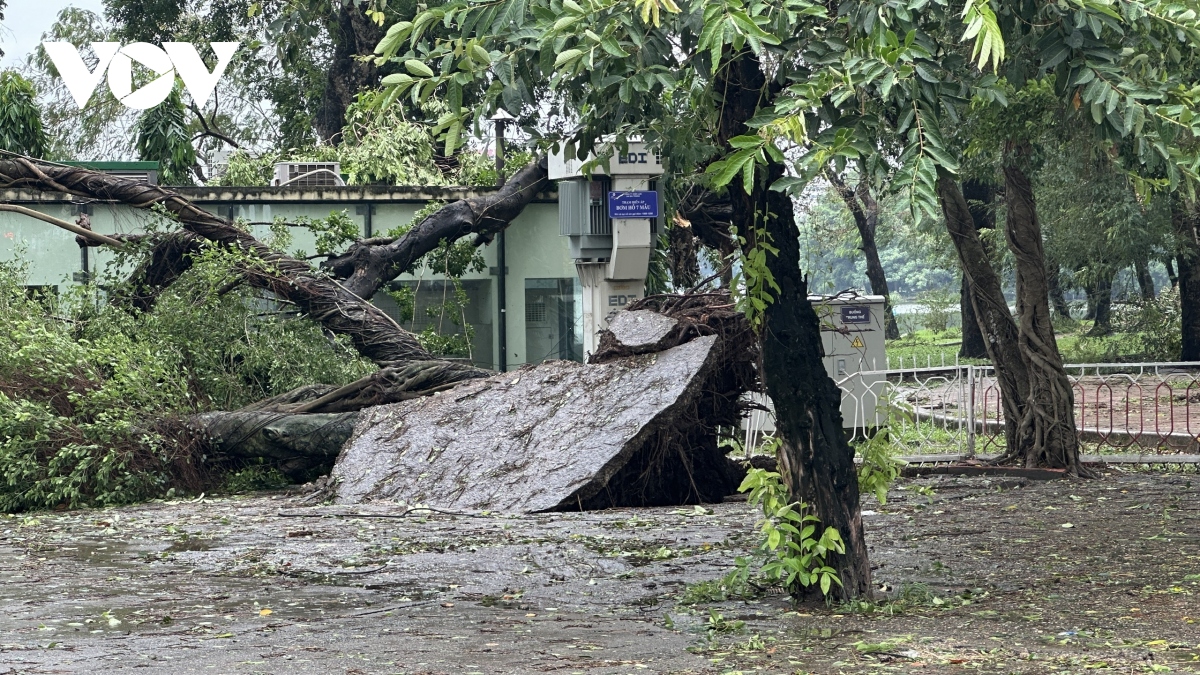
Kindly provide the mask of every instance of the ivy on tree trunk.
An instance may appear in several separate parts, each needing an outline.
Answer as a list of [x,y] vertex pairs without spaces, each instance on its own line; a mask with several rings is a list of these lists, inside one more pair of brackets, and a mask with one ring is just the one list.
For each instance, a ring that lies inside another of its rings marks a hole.
[[1026,141],[1009,141],[1005,147],[1003,168],[1007,210],[1005,222],[1006,242],[1016,261],[1017,310],[1020,353],[1028,373],[1028,388],[1023,415],[1019,418],[1006,418],[1006,427],[1016,426],[1016,435],[1021,441],[1016,458],[1028,467],[1063,468],[1073,475],[1081,474],[1077,429],[1075,425],[1073,391],[1057,347],[1049,306],[1049,291],[1041,230],[1031,183],[1025,169],[1032,150]]

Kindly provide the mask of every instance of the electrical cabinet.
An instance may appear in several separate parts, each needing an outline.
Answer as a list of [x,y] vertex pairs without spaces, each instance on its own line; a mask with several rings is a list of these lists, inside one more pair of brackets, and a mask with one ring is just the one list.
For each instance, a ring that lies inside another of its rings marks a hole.
[[[864,295],[852,290],[829,296],[811,295],[807,298],[816,311],[821,324],[821,337],[826,371],[842,390],[841,410],[844,429],[869,429],[884,422],[875,415],[884,389],[886,362],[884,296]],[[754,445],[761,434],[773,434],[775,430],[773,407],[766,395],[753,395],[754,400],[772,412],[755,411],[743,422],[748,445]]]

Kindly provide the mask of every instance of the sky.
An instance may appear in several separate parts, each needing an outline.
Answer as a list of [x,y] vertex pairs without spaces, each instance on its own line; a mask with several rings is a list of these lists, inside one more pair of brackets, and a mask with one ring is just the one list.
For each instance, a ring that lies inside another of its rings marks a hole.
[[103,14],[103,0],[9,0],[8,7],[3,11],[5,18],[0,27],[0,49],[6,53],[0,61],[0,68],[13,67],[25,59],[38,44],[41,36],[54,22],[60,10],[73,6]]

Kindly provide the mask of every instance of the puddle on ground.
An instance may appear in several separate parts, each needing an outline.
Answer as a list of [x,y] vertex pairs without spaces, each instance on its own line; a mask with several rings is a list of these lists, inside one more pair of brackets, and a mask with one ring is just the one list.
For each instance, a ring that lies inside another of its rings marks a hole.
[[170,553],[190,551],[205,551],[213,549],[216,545],[216,541],[214,539],[198,537],[190,537],[175,542],[164,550],[165,553]]

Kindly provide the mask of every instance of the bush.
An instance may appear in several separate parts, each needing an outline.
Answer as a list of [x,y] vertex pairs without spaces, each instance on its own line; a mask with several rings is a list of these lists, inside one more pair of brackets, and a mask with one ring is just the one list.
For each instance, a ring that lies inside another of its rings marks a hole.
[[0,266],[0,403],[0,511],[59,506],[105,505],[142,499],[167,488],[172,465],[179,459],[167,448],[166,437],[152,429],[148,422],[188,408],[189,398],[185,380],[172,376],[178,371],[177,354],[161,350],[124,332],[95,332],[71,317],[71,307],[52,298],[33,299],[21,284],[23,273],[9,264]]
[[1147,301],[1141,300],[1130,303],[1114,306],[1112,319],[1113,333],[1104,336],[1094,337],[1082,335],[1072,343],[1064,340],[1064,359],[1074,362],[1172,361],[1180,357],[1182,345],[1181,311],[1178,290],[1168,289],[1161,292],[1156,299]]
[[939,291],[929,291],[922,296],[920,302],[926,307],[923,316],[923,324],[925,328],[939,334],[947,331],[955,305],[959,302],[958,296],[943,290]]
[[1113,322],[1114,328],[1121,333],[1126,353],[1136,353],[1146,360],[1161,361],[1175,361],[1180,357],[1182,346],[1181,306],[1178,289],[1167,289],[1160,293],[1156,299],[1119,306],[1114,313]]
[[310,383],[344,384],[372,371],[374,366],[357,356],[345,339],[328,339],[316,325],[244,288],[222,295],[217,292],[228,280],[229,254],[213,249],[201,255],[195,266],[162,295],[153,312],[134,314],[109,304],[101,288],[115,289],[116,283],[77,288],[60,298],[31,295],[24,286],[24,268],[0,263],[0,481],[0,511],[59,507],[103,506],[142,500],[166,493],[169,489],[196,490],[219,481],[221,471],[241,468],[205,455],[204,446],[186,432],[180,418],[211,409],[232,409]]

